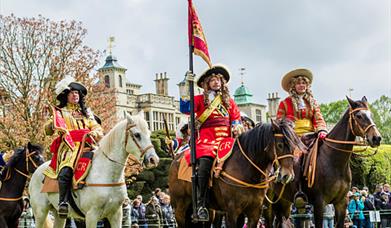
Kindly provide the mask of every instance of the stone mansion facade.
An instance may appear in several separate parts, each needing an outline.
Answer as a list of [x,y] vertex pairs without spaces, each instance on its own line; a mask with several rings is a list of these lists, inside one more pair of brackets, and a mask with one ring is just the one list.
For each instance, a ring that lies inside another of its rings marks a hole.
[[[160,130],[164,129],[164,119],[166,119],[168,124],[169,130],[176,130],[178,124],[182,121],[187,121],[187,116],[179,112],[179,101],[174,97],[169,95],[168,90],[168,82],[169,78],[166,72],[162,73],[156,73],[155,77],[156,93],[141,93],[141,89],[142,85],[135,84],[127,81],[126,73],[127,69],[121,66],[113,55],[106,56],[105,64],[97,70],[100,72],[107,87],[115,89],[116,99],[116,113],[120,119],[125,111],[131,114],[135,114],[141,111],[144,112],[145,120],[147,121],[151,131]],[[259,104],[252,101],[252,95],[248,88],[242,83],[240,87],[234,92],[234,98],[240,109],[257,123],[267,121],[267,114],[266,105]],[[275,103],[279,101],[269,96],[269,107],[275,108]]]

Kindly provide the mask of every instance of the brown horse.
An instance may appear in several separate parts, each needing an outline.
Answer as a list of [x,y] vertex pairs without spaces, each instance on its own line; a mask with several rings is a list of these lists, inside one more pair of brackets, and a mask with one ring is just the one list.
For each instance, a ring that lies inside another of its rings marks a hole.
[[[248,227],[256,227],[258,220],[260,217],[261,207],[268,185],[272,178],[268,175],[272,175],[273,164],[278,164],[278,169],[277,181],[286,183],[294,179],[293,166],[293,157],[292,152],[297,145],[305,147],[293,131],[293,124],[289,121],[280,121],[269,124],[259,125],[239,136],[233,148],[232,155],[225,162],[220,178],[213,178],[213,185],[210,190],[210,207],[219,210],[227,212],[226,219],[227,227],[236,227],[239,215],[243,214],[248,217]],[[176,217],[179,227],[190,227],[189,217],[185,215],[191,211],[192,190],[190,182],[178,180],[178,171],[181,155],[172,162],[169,173],[169,189]],[[226,173],[241,181],[235,181],[224,175]]]
[[39,145],[28,143],[27,147],[16,149],[13,155],[7,164],[2,176],[3,182],[0,192],[0,227],[8,228],[17,227],[18,225],[18,220],[23,210],[23,202],[22,197],[24,189],[25,189],[26,181],[39,165],[41,165],[44,161],[41,155],[43,150],[43,148]]
[[[336,226],[342,228],[344,224],[344,220],[347,206],[347,202],[345,197],[350,188],[352,177],[349,163],[352,153],[353,147],[356,143],[355,140],[356,136],[363,137],[371,147],[376,147],[380,145],[381,137],[379,132],[371,117],[371,113],[367,104],[367,100],[364,96],[361,101],[354,101],[348,98],[349,108],[344,114],[340,121],[335,125],[325,140],[319,142],[315,179],[311,188],[308,187],[308,181],[301,174],[301,163],[295,163],[295,181],[287,185],[281,200],[272,206],[268,205],[268,209],[265,215],[268,225],[272,226],[275,215],[275,226],[279,227],[282,226],[282,218],[289,218],[291,205],[301,185],[302,190],[308,198],[308,200],[314,207],[315,224],[317,228],[322,228],[323,214],[323,210],[325,205],[330,203],[334,204],[336,215]],[[280,192],[282,185],[278,184],[273,184],[268,193],[276,199]]]

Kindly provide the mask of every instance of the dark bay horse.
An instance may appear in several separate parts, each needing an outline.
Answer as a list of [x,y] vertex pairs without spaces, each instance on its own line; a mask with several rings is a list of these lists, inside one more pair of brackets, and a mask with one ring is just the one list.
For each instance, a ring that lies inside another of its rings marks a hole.
[[44,162],[42,155],[43,149],[40,145],[28,143],[26,147],[16,149],[13,155],[6,165],[6,168],[3,172],[3,177],[2,175],[3,183],[0,192],[0,227],[5,228],[17,228],[18,224],[18,220],[23,210],[23,202],[22,197],[25,187],[27,179],[29,179],[31,174],[36,170],[36,168]]
[[[261,207],[269,182],[272,181],[273,164],[277,164],[279,171],[273,170],[278,174],[276,178],[281,182],[286,183],[294,179],[293,166],[293,150],[298,144],[303,149],[305,147],[293,131],[293,124],[289,121],[284,120],[256,126],[256,127],[246,132],[239,136],[234,145],[232,155],[225,161],[220,178],[213,178],[213,185],[210,190],[211,208],[227,212],[226,221],[227,227],[236,227],[239,215],[246,215],[248,219],[247,227],[256,227],[258,220],[260,217]],[[186,215],[191,205],[192,197],[191,183],[178,179],[178,172],[181,155],[172,162],[169,172],[169,189],[171,197],[171,202],[174,208],[177,221],[179,227],[189,227],[190,223]],[[231,179],[228,175],[237,179],[239,182]]]
[[[356,135],[364,138],[371,147],[375,147],[380,146],[381,136],[373,120],[368,105],[367,100],[364,96],[360,101],[353,101],[348,97],[349,107],[340,120],[329,133],[324,141],[319,141],[317,160],[317,164],[315,172],[315,177],[312,188],[308,188],[308,181],[302,175],[300,163],[295,163],[295,181],[287,185],[281,200],[272,206],[267,205],[268,209],[265,217],[271,227],[275,215],[275,226],[279,227],[282,226],[282,219],[289,218],[291,205],[294,199],[294,195],[298,192],[300,185],[308,200],[314,207],[315,224],[318,228],[322,227],[324,205],[334,203],[336,218],[336,227],[344,228],[344,221],[347,205],[346,195],[350,188],[352,177],[349,162],[352,154],[353,146],[358,144],[355,141]],[[278,184],[273,184],[268,193],[277,197],[280,193],[282,185]]]

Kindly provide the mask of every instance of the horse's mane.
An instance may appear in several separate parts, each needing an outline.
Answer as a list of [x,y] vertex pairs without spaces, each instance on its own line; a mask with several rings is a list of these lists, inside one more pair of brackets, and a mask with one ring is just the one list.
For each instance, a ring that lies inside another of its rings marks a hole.
[[[268,145],[273,142],[275,132],[273,130],[272,124],[265,123],[263,124],[258,124],[252,129],[242,134],[239,138],[242,146],[249,156],[258,156],[261,154],[256,154],[263,150],[264,152]],[[291,152],[297,146],[304,151],[305,147],[300,140],[296,134],[293,129],[293,122],[288,120],[282,119],[284,120],[276,120],[276,122],[280,128],[281,132],[290,148],[289,148]]]
[[248,155],[252,157],[258,156],[261,154],[257,154],[261,151],[264,151],[268,144],[269,145],[273,140],[273,132],[271,124],[259,124],[252,129],[240,135],[239,139],[242,147],[246,151]]
[[344,122],[344,121],[348,120],[349,116],[348,117],[349,113],[349,109],[350,108],[346,109],[344,113],[343,113],[341,117],[338,121],[333,127],[330,131],[328,135],[335,135],[333,134],[337,131],[340,131],[340,127]]
[[125,129],[127,125],[127,120],[125,119],[119,122],[106,134],[105,134],[99,142],[99,149],[103,150],[104,151],[111,151],[112,148],[118,143],[118,139],[123,137],[124,133],[125,133]]
[[[123,138],[125,134],[125,130],[128,122],[126,118],[119,122],[101,139],[99,143],[99,149],[101,149],[104,151],[111,151],[112,148],[116,145],[117,145],[118,141],[119,138]],[[137,115],[135,116],[131,116],[131,118],[136,126],[139,128],[142,133],[147,135],[149,137],[151,133],[148,128],[148,126],[145,120],[141,117]]]

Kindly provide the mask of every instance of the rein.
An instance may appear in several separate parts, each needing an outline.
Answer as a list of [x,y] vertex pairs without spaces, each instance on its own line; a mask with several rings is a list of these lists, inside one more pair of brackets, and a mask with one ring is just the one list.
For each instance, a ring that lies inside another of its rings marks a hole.
[[[274,181],[277,177],[275,175],[268,177],[268,174],[265,172],[254,163],[248,156],[245,152],[242,147],[239,139],[235,140],[237,141],[240,151],[242,154],[250,164],[260,172],[265,178],[265,180],[259,183],[255,184],[248,183],[239,179],[236,178],[224,171],[220,172],[222,173],[220,174],[229,179],[237,184],[228,183],[222,178],[223,181],[228,184],[233,185],[240,187],[254,188],[259,189],[264,189],[268,187],[270,182]],[[279,164],[279,160],[291,157],[295,157],[292,154],[277,156],[275,148],[274,149],[274,159],[272,164]],[[278,137],[283,137],[283,135],[281,134],[276,134],[273,136]]]
[[[125,131],[125,135],[124,148],[127,153],[130,154],[130,152],[126,151],[126,147],[128,142],[128,139],[129,133],[132,138],[134,142],[139,150],[141,154],[140,156],[140,160],[135,159],[141,166],[142,164],[142,160],[143,160],[146,153],[149,149],[153,148],[153,145],[151,144],[147,146],[143,149],[139,143],[137,142],[136,138],[131,130],[134,127],[136,127],[136,124],[131,124],[126,127]],[[88,183],[84,181],[81,181],[80,183],[90,187],[114,187],[126,185],[126,183],[125,182],[105,183]],[[122,166],[126,166],[126,162],[125,164],[114,160],[115,159],[112,159],[102,150],[103,155],[110,161],[114,163],[118,164]]]
[[[29,160],[33,165],[35,169],[38,167],[38,166],[31,157],[38,152],[35,151],[31,153],[30,154],[27,145],[25,148],[25,161],[27,174],[23,172],[16,168],[13,169],[19,174],[27,178],[27,179],[31,179],[31,177],[29,169]],[[21,198],[22,200],[23,194],[22,196],[13,198],[9,197],[0,197],[0,201],[19,201]]]

